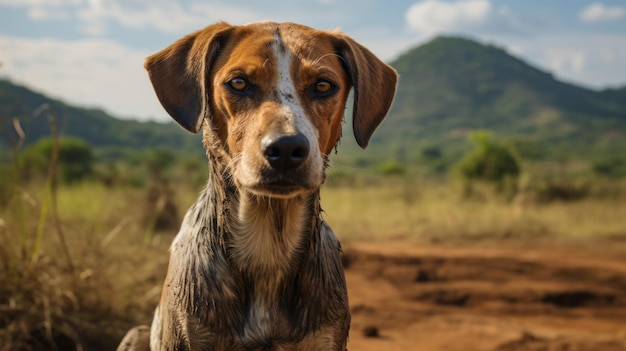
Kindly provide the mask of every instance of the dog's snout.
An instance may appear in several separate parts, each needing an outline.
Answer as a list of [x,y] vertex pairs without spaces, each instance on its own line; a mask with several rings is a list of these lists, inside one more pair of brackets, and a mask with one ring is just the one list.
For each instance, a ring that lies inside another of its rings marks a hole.
[[303,134],[296,134],[294,135],[270,135],[263,138],[261,142],[262,150],[264,155],[271,167],[277,171],[284,172],[298,168],[308,157],[310,149],[308,140]]

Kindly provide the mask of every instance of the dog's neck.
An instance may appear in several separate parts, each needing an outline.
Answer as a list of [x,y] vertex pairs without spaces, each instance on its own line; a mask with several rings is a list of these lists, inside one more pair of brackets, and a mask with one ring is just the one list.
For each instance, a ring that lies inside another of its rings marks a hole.
[[246,192],[239,192],[239,202],[231,204],[235,207],[229,220],[229,233],[231,238],[228,249],[234,264],[241,268],[245,267],[261,274],[265,273],[272,276],[282,272],[286,273],[295,270],[299,255],[312,232],[314,211],[311,207],[311,198],[315,194],[287,199],[277,199],[257,196]]
[[211,231],[218,238],[229,259],[244,274],[246,270],[254,271],[254,274],[281,279],[284,275],[296,272],[301,259],[301,253],[306,250],[311,238],[317,230],[320,216],[319,191],[284,199],[261,196],[242,190],[235,186],[228,168],[222,165],[229,164],[217,159],[220,155],[209,154],[209,180],[199,202],[206,202],[204,210],[212,212],[207,218],[213,218],[212,223],[196,224],[196,228],[208,226],[213,227]]

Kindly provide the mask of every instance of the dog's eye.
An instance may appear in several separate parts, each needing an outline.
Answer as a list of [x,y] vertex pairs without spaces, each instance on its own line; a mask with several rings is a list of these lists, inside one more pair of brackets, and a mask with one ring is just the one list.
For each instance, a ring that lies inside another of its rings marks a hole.
[[234,78],[227,82],[227,83],[232,89],[236,91],[243,92],[248,88],[248,83],[245,79],[238,77]]
[[336,86],[332,83],[328,81],[324,80],[320,80],[312,86],[312,90],[315,97],[319,98],[323,98],[331,96],[336,90]]
[[326,94],[330,92],[333,88],[333,86],[330,82],[326,81],[320,81],[316,83],[315,88],[315,92],[321,94]]

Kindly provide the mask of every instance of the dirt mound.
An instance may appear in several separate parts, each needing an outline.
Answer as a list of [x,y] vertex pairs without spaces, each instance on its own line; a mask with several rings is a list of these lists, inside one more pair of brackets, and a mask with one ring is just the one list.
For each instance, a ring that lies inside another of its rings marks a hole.
[[350,346],[354,350],[466,350],[512,351],[517,350],[600,350],[605,351],[626,350],[626,261],[616,258],[602,257],[585,252],[548,250],[410,248],[404,244],[388,245],[360,244],[346,247],[344,260],[353,316]]

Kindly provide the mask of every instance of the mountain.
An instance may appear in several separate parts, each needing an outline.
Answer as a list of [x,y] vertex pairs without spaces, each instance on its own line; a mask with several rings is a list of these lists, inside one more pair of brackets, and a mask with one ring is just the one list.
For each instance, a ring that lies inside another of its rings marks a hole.
[[438,37],[430,42],[407,52],[391,63],[400,75],[397,95],[390,114],[376,133],[371,144],[380,151],[393,152],[399,150],[403,153],[426,146],[447,149],[458,147],[466,142],[462,137],[468,130],[483,129],[490,130],[498,137],[516,138],[531,142],[539,151],[555,157],[569,156],[579,158],[626,149],[626,88],[596,91],[559,81],[550,74],[533,67],[500,48],[457,37]]
[[[390,64],[397,69],[400,76],[396,98],[389,115],[375,133],[366,152],[361,152],[351,136],[350,123],[345,124],[339,154],[334,159],[347,163],[376,162],[391,158],[409,162],[420,158],[426,152],[455,159],[472,147],[465,138],[469,130],[483,129],[491,131],[497,139],[514,139],[523,156],[552,159],[588,159],[600,156],[623,155],[626,148],[626,87],[596,91],[560,81],[547,72],[542,71],[511,55],[501,48],[458,37],[438,37],[428,43],[408,51]],[[138,122],[116,119],[102,110],[73,107],[7,81],[0,80],[0,140],[13,130],[7,117],[20,116],[29,143],[49,134],[50,127],[42,116],[33,119],[33,112],[44,103],[49,103],[59,116],[63,116],[62,128],[66,135],[80,136],[96,148],[115,149],[144,149],[156,147],[165,147],[185,152],[202,152],[199,135],[191,135],[173,123]]]
[[[17,135],[12,123],[13,117],[19,117],[20,123],[25,135],[24,143],[28,144],[51,135],[51,128],[48,118],[50,112],[54,113],[58,120],[58,129],[61,134],[80,137],[97,149],[105,149],[113,153],[117,150],[143,150],[162,147],[185,152],[202,152],[200,136],[190,134],[174,123],[143,122],[117,119],[100,109],[95,109],[75,107],[53,99],[7,80],[0,80],[0,143],[11,144],[17,140]],[[44,104],[48,105],[50,109],[41,109]]]

